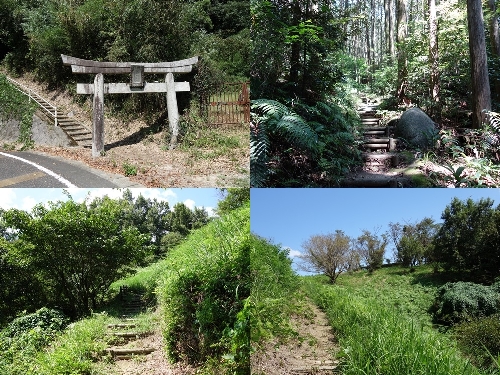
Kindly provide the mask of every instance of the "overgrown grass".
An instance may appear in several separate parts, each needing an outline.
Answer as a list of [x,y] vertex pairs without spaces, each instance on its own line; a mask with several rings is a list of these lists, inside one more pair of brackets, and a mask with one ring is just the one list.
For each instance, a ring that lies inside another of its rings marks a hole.
[[337,286],[341,287],[346,290],[349,294],[360,299],[371,298],[377,299],[380,303],[412,318],[418,320],[421,324],[430,326],[432,323],[432,318],[429,312],[429,309],[434,301],[436,289],[447,281],[439,274],[431,274],[431,266],[423,266],[415,268],[413,272],[409,269],[397,266],[393,267],[385,267],[372,273],[365,270],[358,271],[351,274],[342,274],[337,281]]
[[294,333],[289,323],[289,317],[295,309],[297,302],[294,296],[299,284],[298,278],[292,269],[287,250],[258,237],[252,236],[250,257],[251,261],[251,294],[247,304],[248,312],[251,318],[251,340],[255,350],[262,343],[273,338],[285,339]]
[[401,313],[401,309],[388,302],[389,297],[380,300],[380,294],[367,295],[353,294],[352,289],[338,285],[333,286],[323,284],[314,278],[306,278],[303,283],[307,293],[326,313],[330,322],[336,333],[342,348],[340,355],[343,360],[343,375],[357,374],[382,374],[386,375],[417,374],[453,375],[480,374],[478,370],[462,357],[452,340],[422,323],[420,319],[416,319],[409,314]]
[[104,349],[108,346],[106,331],[107,324],[118,321],[105,314],[97,314],[92,317],[71,324],[60,334],[55,337],[48,347],[39,347],[37,343],[44,332],[39,330],[32,330],[21,336],[2,342],[2,351],[0,355],[0,373],[7,375],[23,375],[86,374],[105,374],[100,372],[96,360],[102,357]]
[[[249,265],[250,207],[247,205],[191,233],[187,240],[170,252],[165,262],[165,269],[157,290],[163,316],[165,348],[168,356],[172,361],[185,360],[206,365],[203,373],[234,374],[246,374],[249,370],[248,336],[249,322],[245,314],[244,309],[250,286],[248,281]],[[212,367],[217,363],[217,368]]]
[[110,286],[110,294],[113,296],[118,294],[121,286],[126,286],[134,292],[142,294],[144,299],[146,300],[149,305],[156,304],[156,290],[161,274],[166,271],[166,264],[165,260],[161,260],[146,267],[138,269],[136,271],[133,275],[116,281]]

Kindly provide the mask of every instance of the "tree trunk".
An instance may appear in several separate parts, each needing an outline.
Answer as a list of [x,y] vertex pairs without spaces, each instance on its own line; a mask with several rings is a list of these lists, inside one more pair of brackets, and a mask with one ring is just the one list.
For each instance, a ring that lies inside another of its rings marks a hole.
[[395,15],[392,11],[392,8],[393,0],[388,0],[389,6],[389,12],[390,16],[389,23],[389,47],[390,51],[391,59],[392,60],[396,54],[395,49],[395,42],[394,44],[395,38],[394,32],[395,28]]
[[407,35],[407,17],[406,10],[407,0],[397,0],[397,46],[398,68],[398,82],[397,93],[399,101],[402,101],[405,96],[406,89],[407,83],[407,58],[405,42]]
[[385,42],[385,53],[391,57],[392,59],[391,48],[391,11],[390,7],[391,3],[390,0],[384,0],[384,12],[385,16],[384,21],[384,30],[385,36],[384,34]]
[[[489,0],[488,3],[491,12],[490,27],[490,32],[491,48],[494,56],[500,57],[500,38],[498,21],[498,17],[496,13],[496,7],[495,0]],[[492,84],[494,88],[494,97],[498,102],[500,99],[500,81],[498,78],[494,78],[494,82]]]
[[472,98],[472,127],[478,129],[482,123],[482,112],[484,109],[491,110],[491,96],[489,84],[485,38],[482,7],[481,0],[467,0],[467,8],[469,39],[469,43],[471,66]]
[[436,8],[436,0],[428,0],[429,12],[429,57],[430,79],[430,94],[432,102],[431,111],[431,115],[439,118],[440,114],[439,97],[440,86],[439,79],[439,60],[438,37],[438,24]]
[[[301,47],[299,42],[294,42],[291,44],[290,67],[290,82],[298,83],[299,79],[300,59],[300,55]],[[301,9],[299,0],[295,0],[292,6],[292,26],[298,26],[301,20]]]

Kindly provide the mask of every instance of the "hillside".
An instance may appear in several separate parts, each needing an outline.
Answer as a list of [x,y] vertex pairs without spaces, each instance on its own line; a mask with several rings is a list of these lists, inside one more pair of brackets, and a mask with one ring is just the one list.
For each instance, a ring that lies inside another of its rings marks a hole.
[[[425,265],[412,270],[395,265],[377,270],[372,273],[365,270],[342,274],[335,284],[331,284],[326,276],[305,276],[299,278],[300,288],[288,292],[288,300],[281,305],[284,314],[273,319],[274,328],[269,329],[270,334],[263,336],[258,328],[253,335],[256,352],[253,356],[253,374],[330,374],[334,373],[351,374],[464,374],[490,374],[493,368],[482,370],[473,366],[469,359],[476,363],[480,354],[471,352],[469,347],[462,345],[468,337],[464,335],[469,323],[460,324],[451,329],[434,324],[431,309],[439,288],[449,281],[453,281],[451,276],[444,273],[434,273],[432,267]],[[307,364],[307,356],[299,354],[304,352],[315,353],[326,344],[327,355],[321,358],[329,364],[330,371],[323,370],[324,363],[309,364],[309,369],[300,371],[295,358],[302,358],[302,364]],[[320,335],[321,329],[316,326],[317,337],[306,334],[323,316],[327,317],[331,338],[325,341]],[[267,299],[268,310],[272,311],[276,302]],[[312,301],[321,309],[319,313],[309,305]],[[287,317],[288,308],[293,312]]]

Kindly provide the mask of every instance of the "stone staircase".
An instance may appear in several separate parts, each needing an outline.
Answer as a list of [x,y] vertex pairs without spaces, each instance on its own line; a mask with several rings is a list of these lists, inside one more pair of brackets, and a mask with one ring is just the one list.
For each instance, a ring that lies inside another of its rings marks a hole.
[[92,147],[92,131],[84,125],[67,115],[64,115],[62,110],[48,101],[37,93],[28,87],[7,76],[7,80],[18,90],[29,97],[30,101],[34,101],[38,106],[38,113],[44,117],[50,122],[54,122],[54,125],[59,127],[65,132],[75,145],[86,147]]

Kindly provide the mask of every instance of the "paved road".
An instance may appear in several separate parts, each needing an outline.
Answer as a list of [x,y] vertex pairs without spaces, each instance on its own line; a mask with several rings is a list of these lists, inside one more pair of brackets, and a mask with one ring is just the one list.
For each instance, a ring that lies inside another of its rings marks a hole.
[[39,152],[10,152],[0,151],[0,188],[4,187],[21,188],[71,188],[75,187],[82,188],[111,188],[115,187],[122,188],[127,188],[142,187],[144,186],[131,181],[126,177],[120,175],[108,173],[90,168],[81,162],[64,159],[60,157],[49,156]]

